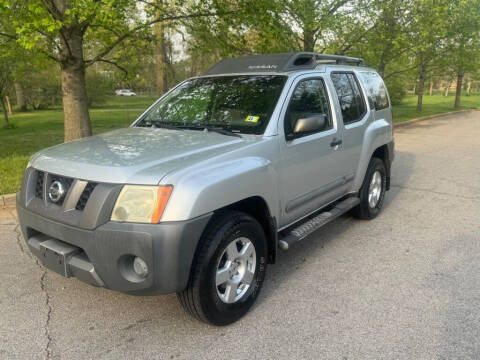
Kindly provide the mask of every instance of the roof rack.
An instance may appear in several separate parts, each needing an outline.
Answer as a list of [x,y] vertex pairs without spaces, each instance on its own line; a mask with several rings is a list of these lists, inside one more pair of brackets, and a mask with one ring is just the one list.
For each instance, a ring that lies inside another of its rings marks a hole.
[[364,66],[364,59],[337,55],[322,54],[311,52],[298,52],[296,53],[282,53],[259,55],[247,56],[236,58],[229,58],[223,59],[206,71],[205,75],[212,75],[230,73],[255,72],[282,72],[316,68],[320,64],[334,64]]

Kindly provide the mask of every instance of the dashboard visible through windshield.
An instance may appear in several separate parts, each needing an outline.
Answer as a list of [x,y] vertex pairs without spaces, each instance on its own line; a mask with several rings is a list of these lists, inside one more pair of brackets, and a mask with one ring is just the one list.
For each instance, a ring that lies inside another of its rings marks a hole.
[[240,76],[227,76],[200,78],[189,80],[180,85],[152,107],[135,125],[141,127],[157,127],[187,129],[210,129],[232,133],[257,134],[263,134],[277,102],[287,77],[280,75],[242,75]]

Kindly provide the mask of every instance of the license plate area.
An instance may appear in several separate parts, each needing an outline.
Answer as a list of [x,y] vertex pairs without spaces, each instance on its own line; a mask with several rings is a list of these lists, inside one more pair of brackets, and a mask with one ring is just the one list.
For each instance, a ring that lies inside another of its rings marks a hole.
[[49,240],[41,242],[39,245],[40,255],[40,259],[44,266],[66,277],[72,276],[71,272],[69,269],[68,262],[71,257],[82,250],[79,248],[60,241],[52,239]]

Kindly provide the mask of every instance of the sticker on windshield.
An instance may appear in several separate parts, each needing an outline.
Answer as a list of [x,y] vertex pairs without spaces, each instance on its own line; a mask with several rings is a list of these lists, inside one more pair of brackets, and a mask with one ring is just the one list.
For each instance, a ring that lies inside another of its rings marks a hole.
[[256,123],[258,122],[260,117],[259,116],[255,116],[249,115],[245,118],[245,122]]

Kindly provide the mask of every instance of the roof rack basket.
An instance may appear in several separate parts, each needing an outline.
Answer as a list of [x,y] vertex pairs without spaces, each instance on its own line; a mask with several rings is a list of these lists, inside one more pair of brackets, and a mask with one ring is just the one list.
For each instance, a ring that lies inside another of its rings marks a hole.
[[362,58],[358,58],[345,56],[338,55],[320,54],[315,54],[317,62],[328,61],[335,61],[336,64],[345,64],[361,66],[365,66],[365,62]]
[[360,58],[356,58],[352,57],[337,55],[315,53],[313,52],[299,52],[291,55],[291,57],[287,63],[284,69],[285,71],[294,70],[305,67],[313,68],[320,64],[329,64],[348,65],[365,66],[364,60]]
[[363,59],[337,55],[322,54],[311,52],[298,52],[296,53],[282,53],[258,55],[247,56],[235,58],[225,58],[206,71],[205,75],[209,75],[233,73],[256,72],[274,72],[291,71],[307,69],[314,69],[321,64],[331,64],[365,66]]

